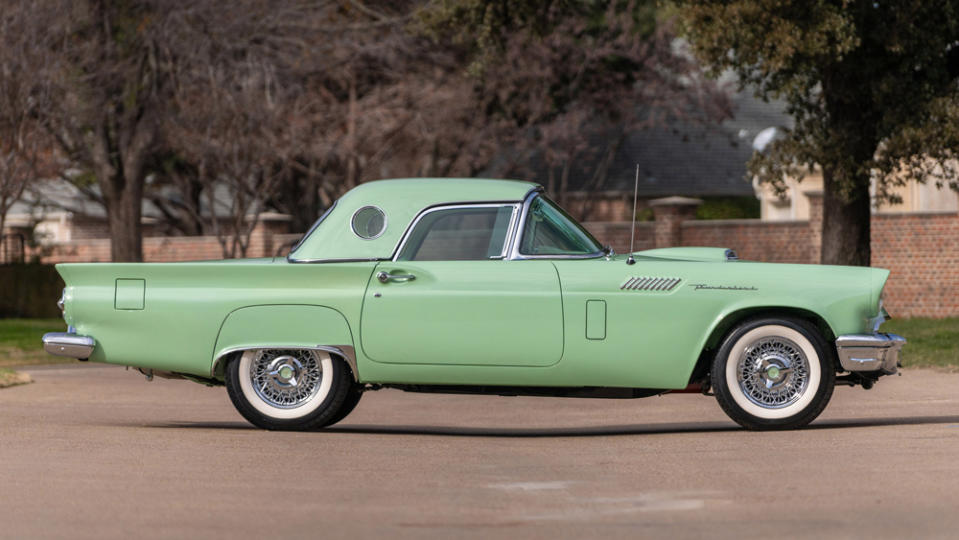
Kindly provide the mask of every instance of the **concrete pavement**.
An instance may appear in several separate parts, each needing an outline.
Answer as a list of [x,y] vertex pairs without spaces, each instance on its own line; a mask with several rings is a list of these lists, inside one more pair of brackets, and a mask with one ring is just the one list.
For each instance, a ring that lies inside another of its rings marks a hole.
[[684,394],[637,400],[585,400],[550,398],[420,395],[388,390],[366,394],[355,412],[340,425],[319,433],[286,433],[255,430],[234,411],[224,389],[159,379],[149,384],[138,373],[113,367],[75,365],[28,369],[36,383],[0,391],[0,538],[317,538],[489,538],[613,538],[906,537],[959,537],[959,375],[917,369],[882,381],[872,391],[840,387],[823,415],[806,430],[759,434],[742,430],[724,416],[713,398]]

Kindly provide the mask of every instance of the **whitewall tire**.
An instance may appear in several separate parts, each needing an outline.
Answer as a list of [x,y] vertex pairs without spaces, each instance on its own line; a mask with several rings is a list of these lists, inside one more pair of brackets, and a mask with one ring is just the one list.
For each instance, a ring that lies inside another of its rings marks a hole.
[[258,427],[277,430],[300,430],[320,428],[335,421],[348,396],[352,383],[349,371],[342,362],[325,351],[309,349],[252,349],[236,354],[229,362],[225,371],[225,381],[230,398],[241,415]]
[[830,351],[818,328],[803,320],[784,318],[766,318],[747,321],[736,326],[725,338],[713,362],[711,380],[718,402],[727,414],[738,423],[750,429],[790,429],[806,425],[820,414],[830,399],[835,381],[835,372]]

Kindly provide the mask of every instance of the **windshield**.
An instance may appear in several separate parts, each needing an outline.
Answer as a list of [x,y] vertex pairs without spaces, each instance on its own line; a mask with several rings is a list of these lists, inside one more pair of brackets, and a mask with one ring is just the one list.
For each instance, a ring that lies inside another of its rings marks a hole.
[[595,238],[557,205],[543,196],[538,196],[532,202],[526,217],[520,249],[521,255],[546,256],[583,256],[600,255],[604,253],[603,248]]

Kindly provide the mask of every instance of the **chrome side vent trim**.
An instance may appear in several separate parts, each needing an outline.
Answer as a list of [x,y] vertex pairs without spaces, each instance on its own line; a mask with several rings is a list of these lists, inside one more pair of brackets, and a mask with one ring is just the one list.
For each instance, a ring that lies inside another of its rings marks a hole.
[[666,292],[675,288],[682,280],[681,278],[661,277],[631,277],[619,287],[621,290],[642,291],[659,291]]

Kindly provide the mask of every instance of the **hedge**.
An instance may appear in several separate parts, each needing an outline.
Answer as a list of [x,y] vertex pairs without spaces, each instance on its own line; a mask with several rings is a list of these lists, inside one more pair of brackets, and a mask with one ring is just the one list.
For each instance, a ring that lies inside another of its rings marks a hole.
[[0,318],[14,317],[21,318],[53,318],[61,315],[56,305],[64,287],[64,283],[53,265],[32,264],[16,264],[0,265]]

